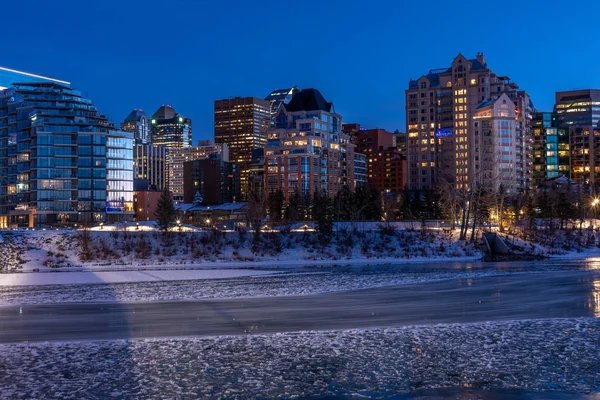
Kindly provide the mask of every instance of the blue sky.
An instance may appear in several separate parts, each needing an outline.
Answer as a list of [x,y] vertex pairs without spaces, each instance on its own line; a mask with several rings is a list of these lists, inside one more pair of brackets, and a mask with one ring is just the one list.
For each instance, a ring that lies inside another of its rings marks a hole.
[[432,68],[446,67],[459,52],[470,58],[483,51],[489,66],[497,73],[508,76],[530,93],[537,109],[552,110],[555,91],[582,88],[600,88],[600,37],[595,29],[600,2],[584,0],[572,3],[551,0],[513,1],[378,1],[330,0],[285,1],[123,0],[29,0],[2,4],[4,37],[0,44],[0,65],[68,80],[93,99],[96,105],[117,124],[134,108],[142,108],[151,115],[161,104],[169,104],[182,114],[193,118],[194,140],[213,137],[213,100],[235,96],[265,96],[273,89],[293,86],[318,88],[347,122],[357,122],[367,127],[405,130],[404,93],[410,78],[418,78]]

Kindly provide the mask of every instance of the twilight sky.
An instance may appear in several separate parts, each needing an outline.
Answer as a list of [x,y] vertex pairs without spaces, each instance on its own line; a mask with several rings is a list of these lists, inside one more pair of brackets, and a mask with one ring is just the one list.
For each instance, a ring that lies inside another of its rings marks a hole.
[[117,125],[134,108],[143,108],[150,116],[161,104],[170,104],[179,112],[193,119],[194,140],[213,137],[213,100],[236,96],[264,97],[273,89],[293,86],[318,88],[347,122],[357,122],[368,128],[377,127],[405,130],[404,92],[410,78],[417,78],[434,68],[447,67],[459,52],[472,59],[478,51],[484,52],[489,66],[497,73],[506,75],[530,93],[537,108],[544,111],[552,110],[555,91],[579,88],[600,88],[600,38],[596,22],[600,6],[598,0],[582,0],[571,3],[554,0],[502,1],[411,1],[307,0],[303,1],[185,0],[30,0],[3,2],[1,54],[0,65],[71,81],[74,88],[85,92]]

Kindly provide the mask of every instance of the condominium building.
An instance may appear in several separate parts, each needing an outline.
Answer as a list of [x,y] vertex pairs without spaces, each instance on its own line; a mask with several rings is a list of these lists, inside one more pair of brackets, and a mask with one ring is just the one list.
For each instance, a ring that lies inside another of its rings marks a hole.
[[267,192],[283,191],[286,203],[295,192],[312,195],[317,191],[323,191],[332,197],[343,187],[354,188],[354,145],[350,141],[350,136],[341,131],[342,119],[335,111],[333,103],[327,102],[317,89],[304,89],[292,97],[291,101],[279,108],[276,117],[276,127],[269,130],[269,139],[265,154],[265,178]]
[[124,131],[133,133],[136,146],[137,145],[146,144],[150,141],[149,122],[148,116],[146,114],[143,110],[134,109],[125,119],[120,125],[121,130]]
[[479,107],[487,102],[494,101],[504,94],[508,97],[515,107],[514,173],[516,177],[516,191],[528,189],[530,179],[529,172],[532,162],[531,153],[532,149],[531,126],[533,107],[529,96],[507,77],[494,73],[485,62],[483,53],[478,53],[475,59],[468,59],[460,54],[454,59],[450,67],[432,70],[417,80],[410,80],[406,94],[408,178],[408,187],[413,190],[432,189],[439,180],[451,182],[459,189],[469,190],[480,171],[476,170],[475,158],[481,139],[475,136],[473,121]]
[[0,227],[17,226],[33,227],[83,224],[129,220],[133,217],[132,191],[133,177],[132,153],[133,137],[132,133],[116,131],[104,116],[100,115],[92,102],[68,86],[54,82],[34,82],[30,83],[13,83],[11,88],[0,92]]
[[571,179],[570,168],[570,152],[569,127],[560,125],[557,114],[553,112],[538,112],[533,115],[533,158],[532,181],[535,187],[547,180],[561,176],[565,176]]
[[0,90],[3,90],[13,86],[14,83],[24,83],[47,82],[52,82],[60,84],[66,86],[70,86],[70,82],[65,81],[52,78],[40,75],[16,70],[3,67],[0,67]]
[[151,144],[136,144],[134,147],[134,178],[138,181],[142,180],[146,182],[145,186],[148,188],[153,188],[157,190],[162,190],[167,187],[168,181],[167,154],[167,148],[163,146],[155,146]]
[[230,161],[239,165],[241,172],[241,192],[244,199],[248,189],[249,166],[252,161],[252,150],[258,148],[265,148],[267,141],[267,130],[270,126],[271,122],[270,102],[256,97],[238,97],[229,99],[219,100],[214,101],[214,138],[216,144],[228,144]]
[[343,127],[343,132],[349,134],[352,142],[356,145],[355,152],[366,155],[366,186],[374,189],[380,192],[391,193],[396,193],[402,191],[406,184],[406,160],[394,144],[394,134],[383,129],[362,129],[359,124],[345,124]]
[[171,106],[163,105],[153,114],[150,123],[150,129],[151,143],[154,145],[175,148],[183,148],[192,146],[192,120],[184,117],[175,111]]
[[516,126],[516,106],[506,94],[502,94],[499,98],[482,102],[474,111],[470,128],[474,137],[468,165],[473,171],[470,175],[472,184],[490,191],[497,192],[501,186],[507,194],[512,195],[517,194],[521,189],[517,169],[517,146],[518,140]]
[[181,148],[168,148],[166,153],[167,167],[167,176],[169,189],[173,197],[174,201],[178,203],[183,202],[184,198],[184,163],[190,161],[209,158],[220,159],[223,152],[227,153],[227,145],[211,145],[204,146]]

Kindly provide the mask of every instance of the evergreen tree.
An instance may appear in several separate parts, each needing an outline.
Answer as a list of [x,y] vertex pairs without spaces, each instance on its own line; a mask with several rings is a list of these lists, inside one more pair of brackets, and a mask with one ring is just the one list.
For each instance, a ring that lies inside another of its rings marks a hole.
[[301,197],[297,190],[290,197],[287,205],[284,211],[284,215],[287,222],[297,222],[301,219],[300,216],[300,209]]
[[267,200],[267,205],[269,213],[270,218],[273,223],[279,223],[283,218],[284,194],[281,190],[277,190],[279,191],[269,193]]
[[164,232],[167,232],[170,224],[173,222],[176,216],[176,212],[172,198],[168,189],[166,187],[162,192],[158,202],[157,207],[155,214],[159,228]]
[[314,219],[317,223],[317,231],[322,234],[330,235],[333,231],[334,209],[333,200],[323,191],[316,191],[313,200],[313,215]]

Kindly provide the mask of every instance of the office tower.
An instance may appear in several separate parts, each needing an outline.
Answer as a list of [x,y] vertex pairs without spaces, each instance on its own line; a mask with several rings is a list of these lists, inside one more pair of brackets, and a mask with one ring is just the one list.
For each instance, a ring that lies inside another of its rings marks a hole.
[[571,179],[570,168],[570,158],[569,127],[559,125],[557,113],[551,112],[538,112],[533,115],[533,158],[532,179],[534,186],[537,186],[545,180],[561,176],[565,176]]
[[116,131],[104,116],[100,115],[92,102],[68,86],[53,82],[20,83],[13,83],[13,87],[0,92],[0,226],[26,226],[31,227],[85,224],[104,221],[109,222],[127,220],[133,217],[132,192],[133,173],[132,158],[133,134]]
[[192,203],[196,200],[203,204],[216,204],[236,202],[239,198],[240,194],[240,172],[239,168],[236,164],[216,159],[204,159],[200,160],[189,161],[184,163],[184,203]]
[[171,106],[163,105],[153,114],[150,123],[150,128],[151,144],[158,146],[162,146],[176,148],[181,148],[190,147],[192,143],[192,123],[191,119],[182,116],[174,110]]
[[270,125],[271,118],[269,102],[255,97],[235,98],[214,101],[214,138],[216,144],[228,144],[230,161],[239,165],[241,172],[241,192],[244,199],[248,189],[249,166],[252,161],[252,150],[258,148],[264,148],[267,141],[266,132]]
[[327,102],[317,89],[303,89],[287,104],[280,107],[276,117],[276,127],[269,130],[269,139],[265,154],[266,172],[265,170],[266,188],[268,192],[283,191],[286,203],[295,192],[312,196],[317,190],[324,191],[332,197],[344,186],[354,189],[354,146],[350,141],[350,135],[341,132],[342,118],[335,111],[333,103]]
[[135,142],[136,145],[147,144],[150,140],[149,126],[149,122],[148,118],[146,114],[143,110],[134,109],[125,119],[120,125],[121,130],[124,131],[133,133]]
[[[168,181],[167,156],[167,148],[163,146],[155,146],[151,144],[136,144],[134,147],[134,178],[137,182],[138,187],[146,186],[146,188],[153,188],[157,190],[162,190],[167,187]],[[145,182],[145,185],[140,185],[141,180]]]
[[343,132],[349,134],[352,142],[356,145],[355,153],[366,154],[366,186],[374,189],[380,192],[391,193],[398,193],[403,190],[406,184],[406,161],[394,144],[394,134],[383,129],[362,129],[359,124],[343,124]]
[[169,189],[175,202],[179,203],[183,202],[184,196],[184,162],[210,158],[216,159],[220,159],[224,148],[226,151],[227,145],[208,145],[210,146],[179,148],[168,148],[166,153],[167,165],[167,173]]
[[600,120],[600,89],[588,89],[584,90],[577,90],[557,92],[555,98],[556,98],[555,111],[560,125],[570,125],[584,127],[590,127],[595,128],[598,124]]
[[0,67],[0,90],[6,89],[10,87],[15,83],[23,83],[46,82],[52,82],[61,84],[66,86],[70,86],[70,83],[65,81],[47,77],[39,75],[16,70],[3,67]]
[[409,190],[433,189],[440,180],[453,183],[458,190],[469,190],[480,171],[476,170],[477,155],[482,144],[483,138],[475,136],[473,123],[477,108],[484,103],[496,100],[505,93],[515,107],[515,122],[514,127],[516,138],[512,144],[515,163],[514,170],[516,177],[516,190],[520,191],[529,188],[529,172],[531,164],[531,123],[533,107],[529,96],[507,77],[494,73],[485,62],[483,53],[478,53],[475,59],[468,59],[460,54],[454,59],[450,67],[431,70],[427,74],[416,80],[410,80],[406,94],[408,178]]
[[264,99],[270,103],[270,111],[272,116],[274,117],[278,109],[281,104],[288,104],[291,100],[295,94],[299,92],[299,90],[297,86],[285,89],[277,89],[270,93],[270,94]]

